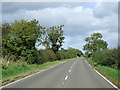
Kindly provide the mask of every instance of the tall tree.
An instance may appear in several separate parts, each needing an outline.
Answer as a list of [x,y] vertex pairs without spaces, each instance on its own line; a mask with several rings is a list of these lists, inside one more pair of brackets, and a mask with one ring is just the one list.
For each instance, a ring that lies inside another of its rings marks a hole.
[[62,44],[64,41],[62,40],[64,40],[62,27],[65,25],[59,25],[61,26],[56,26],[50,27],[50,28],[46,30],[46,34],[43,44],[47,49],[52,49],[54,52],[55,54],[57,52],[62,45]]
[[[17,54],[19,56],[23,55],[27,52],[29,51],[27,50],[35,50],[35,45],[36,41],[41,35],[42,34],[41,29],[42,28],[39,24],[37,20],[33,19],[35,20],[28,21],[24,20],[16,21],[12,23],[9,25],[7,24],[3,24],[2,29],[3,37],[6,37],[4,38],[3,39],[3,44],[2,42],[3,50],[3,54],[4,56],[10,54],[10,55]],[[6,31],[7,29],[7,33]]]
[[97,51],[100,51],[107,48],[108,45],[106,41],[102,40],[102,34],[100,33],[94,33],[90,36],[92,37],[88,37],[84,40],[88,43],[83,46],[84,48],[82,49],[86,51],[90,54],[91,54]]

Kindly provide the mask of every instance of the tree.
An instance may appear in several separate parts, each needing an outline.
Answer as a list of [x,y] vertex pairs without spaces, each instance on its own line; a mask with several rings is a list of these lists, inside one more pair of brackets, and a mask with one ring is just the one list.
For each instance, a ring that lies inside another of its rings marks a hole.
[[42,27],[42,25],[41,27],[36,19],[32,19],[34,20],[28,21],[24,20],[16,21],[8,25],[9,24],[3,24],[2,32],[4,37],[2,40],[3,41],[2,45],[3,49],[3,56],[9,55],[9,56],[13,55],[18,56],[28,57],[26,56],[31,53],[36,52],[35,50],[34,52],[35,48],[35,44],[37,39],[41,37],[42,33],[41,29]]
[[45,31],[46,33],[46,35],[44,39],[43,44],[46,48],[47,49],[51,49],[55,52],[53,53],[57,53],[57,52],[62,45],[62,44],[64,41],[62,40],[64,40],[62,27],[65,25],[61,25],[59,26],[55,26],[51,27]]
[[92,37],[88,37],[84,40],[88,43],[83,46],[84,47],[83,50],[87,51],[89,55],[90,54],[91,54],[97,51],[100,51],[107,48],[108,45],[106,41],[102,40],[102,34],[100,33],[94,33],[90,36]]

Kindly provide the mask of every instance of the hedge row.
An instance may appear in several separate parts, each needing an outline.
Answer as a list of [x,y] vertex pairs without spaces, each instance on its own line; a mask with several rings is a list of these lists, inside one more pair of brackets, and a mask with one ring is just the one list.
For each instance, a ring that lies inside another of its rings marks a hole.
[[76,49],[69,49],[65,50],[59,50],[56,54],[51,50],[42,50],[38,51],[38,62],[35,63],[43,63],[49,61],[53,61],[57,60],[68,59],[77,57],[79,54],[79,57],[82,53],[80,50]]
[[80,51],[80,50],[72,48],[70,48],[66,50],[65,49],[58,51],[58,56],[57,54],[58,59],[57,57],[58,60],[63,59],[67,59],[72,58],[79,57],[84,54]]
[[[107,49],[93,53],[92,55],[92,59],[98,63],[96,64],[104,65],[102,66],[107,66],[117,69],[118,67],[118,63],[120,63],[120,53],[117,52],[120,52],[120,47],[119,47],[115,49]],[[120,68],[120,67],[119,66],[119,68]]]
[[42,64],[46,62],[53,62],[51,61],[66,59],[75,58],[79,56],[79,58],[82,54],[82,52],[80,50],[72,48],[68,48],[70,49],[66,49],[60,50],[55,54],[53,50],[46,50],[48,49],[43,50],[39,50],[39,51],[35,49],[28,50],[22,51],[21,55],[23,56],[10,55],[12,56],[9,57],[7,56],[4,58],[10,61],[17,61],[18,60],[25,61],[29,64]]
[[12,61],[20,60],[25,61],[30,64],[42,64],[46,62],[51,62],[57,60],[67,59],[74,58],[78,56],[81,56],[82,54],[82,52],[80,50],[72,48],[68,49],[66,49],[60,50],[55,54],[53,50],[46,50],[48,49],[42,50],[38,50],[40,51],[32,49],[30,50],[22,51],[22,56],[17,57],[16,55],[12,55],[9,57],[6,56],[5,59],[9,59],[7,60]]

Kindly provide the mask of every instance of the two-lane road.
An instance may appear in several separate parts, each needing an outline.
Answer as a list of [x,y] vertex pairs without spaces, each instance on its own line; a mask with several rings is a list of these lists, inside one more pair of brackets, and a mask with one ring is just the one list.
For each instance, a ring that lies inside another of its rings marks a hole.
[[47,70],[45,70],[41,72],[31,76],[32,77],[26,78],[24,79],[12,84],[5,87],[6,88],[115,88],[105,80],[92,69],[94,68],[91,68],[87,62],[81,58],[80,58],[78,59],[77,59],[65,62]]

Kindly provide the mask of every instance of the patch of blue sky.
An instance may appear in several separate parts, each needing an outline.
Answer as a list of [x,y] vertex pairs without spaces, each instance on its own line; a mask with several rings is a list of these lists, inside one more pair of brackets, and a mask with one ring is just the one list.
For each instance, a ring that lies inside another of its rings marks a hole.
[[86,8],[94,8],[95,6],[95,2],[88,2],[86,3],[87,2],[81,4],[81,5]]

